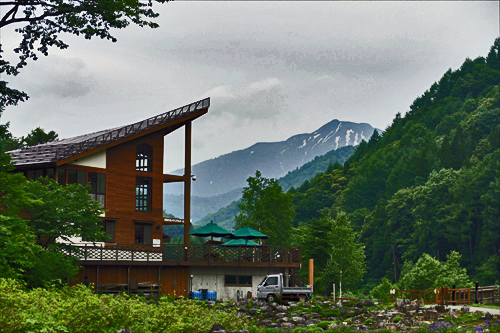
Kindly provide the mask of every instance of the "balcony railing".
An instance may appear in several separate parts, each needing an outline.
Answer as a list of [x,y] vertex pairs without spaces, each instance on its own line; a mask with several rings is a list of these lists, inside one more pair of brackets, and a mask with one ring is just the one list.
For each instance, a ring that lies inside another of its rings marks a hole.
[[181,244],[165,244],[157,248],[151,245],[131,244],[102,245],[84,244],[73,244],[62,251],[68,255],[77,257],[82,263],[99,262],[99,264],[126,262],[135,262],[139,263],[149,262],[167,265],[210,266],[300,266],[301,260],[301,247],[279,246],[237,247],[226,247],[218,245],[193,245],[185,246]]

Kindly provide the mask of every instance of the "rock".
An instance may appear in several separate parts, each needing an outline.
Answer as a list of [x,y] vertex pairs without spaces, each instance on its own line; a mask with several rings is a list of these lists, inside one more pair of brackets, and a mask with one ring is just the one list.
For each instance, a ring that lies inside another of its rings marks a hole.
[[466,313],[470,312],[470,307],[468,305],[464,305],[461,309],[462,312]]
[[335,330],[339,328],[339,325],[335,324],[337,323],[333,323],[328,326],[328,330]]
[[298,324],[305,324],[305,320],[306,321],[303,317],[292,317],[291,319],[293,323]]
[[484,317],[484,320],[490,320],[490,322],[493,318],[493,315],[491,313],[487,312],[486,313]]
[[268,326],[273,323],[271,320],[267,319],[266,320],[262,320],[259,324],[262,326]]
[[222,325],[218,324],[214,324],[210,330],[209,333],[226,333],[226,331],[224,327]]
[[313,320],[306,320],[305,323],[307,326],[310,326],[315,324],[315,321]]
[[294,324],[289,322],[284,322],[283,324],[282,322],[280,326],[283,328],[290,328],[294,327]]
[[277,312],[282,313],[287,311],[288,309],[288,307],[283,305],[278,305],[275,309]]
[[286,313],[277,313],[276,316],[278,318],[282,318],[286,316]]
[[275,316],[273,312],[271,311],[267,311],[269,312],[265,312],[264,315],[266,318],[271,318]]
[[272,308],[269,306],[265,305],[263,306],[259,309],[263,312],[268,312],[272,311]]
[[374,306],[374,303],[370,300],[361,300],[357,302],[355,306],[359,308],[361,308],[365,306]]
[[132,330],[125,328],[123,329],[122,329],[116,332],[117,333],[134,333]]
[[255,308],[251,308],[247,310],[247,313],[250,315],[255,315],[257,313],[257,309]]
[[401,331],[405,331],[406,329],[406,327],[404,323],[402,322],[398,322],[396,325],[396,330]]

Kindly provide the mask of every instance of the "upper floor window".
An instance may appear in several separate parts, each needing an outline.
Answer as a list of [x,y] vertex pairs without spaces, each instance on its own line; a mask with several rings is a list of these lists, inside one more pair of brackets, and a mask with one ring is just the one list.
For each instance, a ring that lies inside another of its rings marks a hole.
[[137,152],[136,157],[136,171],[152,172],[153,151],[152,147],[146,144],[141,144],[137,146],[136,151]]
[[100,202],[102,207],[105,207],[106,180],[106,178],[105,174],[92,172],[88,172],[88,181],[91,186],[91,188],[89,191],[91,198]]
[[151,211],[152,201],[152,177],[136,177],[136,211],[142,211],[147,212]]

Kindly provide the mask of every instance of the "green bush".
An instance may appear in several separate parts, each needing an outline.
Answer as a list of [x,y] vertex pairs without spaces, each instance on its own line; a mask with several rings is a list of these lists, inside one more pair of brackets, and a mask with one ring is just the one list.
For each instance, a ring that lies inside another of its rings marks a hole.
[[318,323],[317,322],[316,326],[321,328],[325,330],[334,322],[330,321],[322,321]]
[[394,323],[397,323],[402,321],[404,319],[400,316],[396,316],[393,320]]
[[388,281],[388,279],[384,277],[379,285],[373,288],[373,289],[370,293],[371,297],[372,297],[384,303],[388,303],[390,299],[390,290],[396,287]]
[[237,317],[234,312],[225,312],[209,309],[202,303],[184,299],[172,301],[166,297],[162,297],[151,303],[140,297],[131,297],[125,294],[115,296],[94,294],[93,290],[82,285],[53,290],[41,289],[25,290],[17,281],[10,279],[0,279],[0,328],[3,333],[56,332],[86,333],[84,332],[102,333],[115,332],[124,328],[130,329],[137,333],[171,333],[184,332],[188,333],[207,332],[215,323],[220,324],[229,330],[240,330],[250,327],[250,321]]

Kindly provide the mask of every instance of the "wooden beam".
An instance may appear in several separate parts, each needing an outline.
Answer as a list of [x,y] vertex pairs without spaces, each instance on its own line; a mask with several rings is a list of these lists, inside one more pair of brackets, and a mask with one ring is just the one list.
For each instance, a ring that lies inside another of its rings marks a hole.
[[163,177],[163,183],[178,182],[182,182],[185,180],[185,176],[174,175],[168,174],[164,174]]
[[184,245],[186,246],[190,245],[190,237],[189,233],[190,229],[190,208],[191,186],[191,150],[192,128],[192,121],[188,121],[185,125],[185,164],[184,197]]

